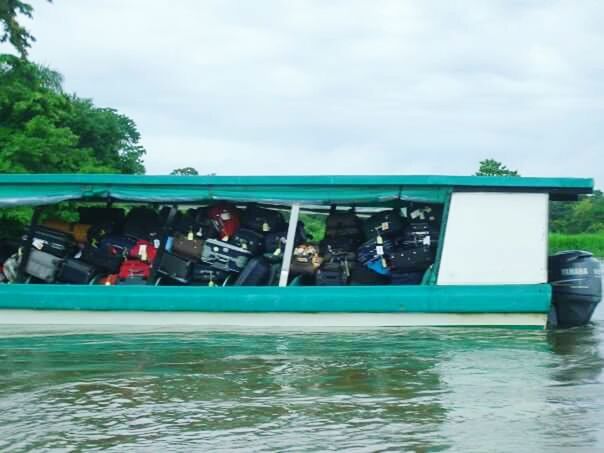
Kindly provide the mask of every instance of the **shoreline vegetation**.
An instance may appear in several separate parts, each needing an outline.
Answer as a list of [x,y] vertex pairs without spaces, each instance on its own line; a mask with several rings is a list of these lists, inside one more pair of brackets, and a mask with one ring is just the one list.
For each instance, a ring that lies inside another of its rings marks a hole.
[[597,257],[604,258],[604,230],[594,233],[585,233],[569,234],[552,232],[549,236],[549,245],[550,253],[554,253],[565,250],[585,250],[591,252]]

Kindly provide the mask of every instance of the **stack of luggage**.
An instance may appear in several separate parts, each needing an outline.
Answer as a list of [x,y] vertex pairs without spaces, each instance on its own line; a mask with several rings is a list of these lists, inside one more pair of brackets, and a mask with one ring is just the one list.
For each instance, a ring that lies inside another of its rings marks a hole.
[[[165,207],[159,210],[149,207],[135,207],[128,210],[112,207],[93,207],[79,208],[79,222],[73,223],[51,220],[31,227],[23,239],[31,238],[30,250],[2,247],[0,281],[15,281],[20,274],[23,282],[47,283],[121,285],[262,286],[278,284],[289,226],[280,211],[253,204],[240,208],[228,202],[219,202],[210,206],[179,211],[173,207]],[[408,209],[404,216],[399,208],[378,212],[363,220],[354,209],[339,210],[333,205],[326,221],[325,236],[318,244],[310,242],[302,221],[296,227],[293,256],[290,267],[290,279],[300,284],[321,286],[407,284],[419,284],[425,272],[433,263],[439,233],[440,213],[430,206]],[[26,257],[26,265],[20,265]]]

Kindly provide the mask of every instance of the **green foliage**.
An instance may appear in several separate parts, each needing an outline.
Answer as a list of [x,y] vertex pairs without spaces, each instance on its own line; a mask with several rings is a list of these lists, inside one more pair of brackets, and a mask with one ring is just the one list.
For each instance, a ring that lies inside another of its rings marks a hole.
[[569,234],[588,233],[596,233],[604,230],[604,194],[600,191],[595,191],[593,195],[583,196],[579,202],[552,202],[550,205],[550,231]]
[[550,253],[554,253],[566,250],[584,250],[592,252],[595,255],[599,257],[604,257],[604,230],[594,233],[571,234],[551,233],[549,239]]
[[487,159],[480,162],[479,170],[474,174],[477,176],[520,176],[516,170],[511,170],[501,163],[493,159]]
[[325,223],[326,217],[325,215],[305,213],[300,213],[300,220],[304,223],[305,227],[305,231],[312,236],[312,241],[318,241],[324,238],[325,230]]
[[185,167],[183,168],[179,168],[175,169],[170,173],[171,175],[186,176],[195,176],[199,175],[199,173],[195,168],[191,167]]
[[8,41],[19,53],[24,59],[27,55],[27,50],[35,39],[24,27],[20,25],[17,19],[19,14],[32,18],[33,8],[30,4],[20,0],[0,0],[0,42],[4,42]]

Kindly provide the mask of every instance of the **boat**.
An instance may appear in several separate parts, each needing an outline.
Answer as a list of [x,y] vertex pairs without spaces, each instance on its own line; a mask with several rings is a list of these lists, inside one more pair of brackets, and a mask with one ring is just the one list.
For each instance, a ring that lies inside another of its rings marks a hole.
[[[219,200],[241,205],[253,203],[289,214],[289,224],[279,281],[277,286],[96,285],[12,283],[0,285],[0,325],[50,325],[276,327],[284,328],[317,327],[473,326],[564,327],[587,324],[601,297],[601,265],[588,252],[570,251],[548,258],[548,223],[550,199],[572,201],[593,191],[594,183],[592,179],[478,176],[407,175],[361,176],[175,176],[68,174],[0,174],[0,209],[27,206],[34,207],[36,212],[61,203],[96,203],[182,207],[207,205]],[[295,247],[294,240],[300,212],[326,214],[332,209],[354,209],[369,216],[372,212],[423,203],[441,208],[440,235],[432,263],[419,284],[363,286],[308,286],[291,284],[289,264]],[[25,255],[31,247],[31,231],[36,220],[32,218],[32,227],[24,237]]]

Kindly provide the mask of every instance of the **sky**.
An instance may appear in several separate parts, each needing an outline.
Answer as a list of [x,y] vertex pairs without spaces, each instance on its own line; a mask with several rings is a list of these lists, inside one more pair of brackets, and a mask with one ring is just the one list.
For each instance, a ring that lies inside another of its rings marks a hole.
[[599,188],[604,180],[604,3],[600,0],[452,1],[258,0],[176,0],[171,2],[140,0],[31,0],[35,9],[33,21],[23,21],[37,39],[30,53],[30,58],[64,74],[66,90],[94,100],[96,105],[115,108],[135,120],[147,151],[145,162],[148,174],[165,174],[178,167],[191,166],[206,174],[472,174],[484,158],[495,158],[526,176],[568,176],[595,177]]

